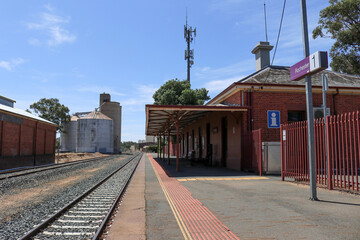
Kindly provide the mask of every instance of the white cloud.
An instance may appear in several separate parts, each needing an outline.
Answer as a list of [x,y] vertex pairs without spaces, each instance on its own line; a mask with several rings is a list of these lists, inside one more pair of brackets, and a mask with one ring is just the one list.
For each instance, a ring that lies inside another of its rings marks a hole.
[[53,82],[57,80],[59,80],[60,77],[64,77],[64,73],[50,72],[45,72],[36,70],[32,70],[32,74],[30,77],[35,80],[38,81],[43,82],[41,83]]
[[117,91],[110,87],[105,86],[101,86],[93,85],[94,86],[90,86],[82,87],[78,88],[77,91],[82,92],[100,93],[104,93],[102,92],[108,93],[112,95],[121,96],[125,96],[127,95],[120,92],[117,92]]
[[[159,87],[153,87],[146,85],[138,85],[136,88],[136,93],[137,97],[136,98],[132,97],[124,100],[122,103],[123,106],[132,106],[139,105],[150,104],[154,101],[152,97],[156,90],[157,92],[158,88]],[[139,110],[143,111],[143,108]]]
[[225,89],[233,83],[238,81],[242,79],[245,76],[238,76],[234,77],[220,80],[214,80],[210,81],[205,84],[205,88],[211,93],[218,93],[223,90]]
[[212,80],[217,79],[221,79],[233,77],[241,75],[244,75],[244,73],[248,73],[254,70],[255,70],[255,63],[253,58],[249,59],[247,59],[230,65],[218,68],[205,67],[199,68],[194,68],[194,74],[195,78]]
[[220,11],[228,15],[229,14],[236,14],[244,10],[244,3],[245,5],[247,1],[245,0],[213,0],[209,5],[209,9],[212,11],[216,11],[216,12]]
[[[76,36],[68,31],[68,30],[63,27],[70,22],[70,17],[64,17],[54,14],[55,9],[48,4],[45,8],[47,12],[40,13],[40,20],[36,22],[28,23],[27,22],[27,26],[29,30],[37,30],[42,32],[48,35],[48,39],[44,41],[49,46],[56,46],[65,43],[71,43],[76,41]],[[33,45],[39,45],[44,42],[38,38],[30,38],[28,42]]]
[[205,87],[211,95],[216,94],[228,87],[231,84],[238,81],[255,70],[255,62],[253,58],[247,59],[239,62],[218,68],[204,67],[198,68],[194,68],[194,75],[197,80],[201,80],[201,82],[204,82]]
[[7,69],[5,70],[11,71],[16,67],[24,62],[25,61],[21,58],[17,58],[13,59],[9,60],[11,61],[6,61],[4,60],[0,61],[0,68]]

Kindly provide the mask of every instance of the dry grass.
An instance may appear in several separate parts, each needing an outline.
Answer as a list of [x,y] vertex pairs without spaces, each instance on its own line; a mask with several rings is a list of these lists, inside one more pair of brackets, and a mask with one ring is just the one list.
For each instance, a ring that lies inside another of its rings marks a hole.
[[60,153],[58,156],[57,152],[55,156],[56,158],[56,163],[63,163],[75,161],[98,157],[108,156],[108,154],[104,154],[97,152],[95,153]]

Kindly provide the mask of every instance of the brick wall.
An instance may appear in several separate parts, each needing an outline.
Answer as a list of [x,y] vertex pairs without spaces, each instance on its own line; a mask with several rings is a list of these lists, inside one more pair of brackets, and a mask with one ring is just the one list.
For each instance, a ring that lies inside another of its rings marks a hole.
[[39,122],[37,123],[32,120],[16,117],[19,121],[10,122],[6,121],[0,121],[0,169],[10,168],[31,165],[37,162],[45,163],[54,162],[55,149],[56,127],[51,125]]
[[[183,149],[183,143],[181,143],[181,153],[188,151],[186,148],[188,139],[187,134],[191,137],[191,141],[189,144],[189,151],[193,150],[195,150],[195,158],[199,158],[201,150],[201,157],[206,158],[207,150],[206,141],[207,143],[206,129],[206,125],[210,123],[210,142],[213,148],[212,157],[212,164],[220,166],[221,165],[222,149],[222,118],[227,118],[227,142],[228,146],[227,150],[226,167],[237,170],[241,170],[241,133],[242,131],[241,124],[243,117],[247,113],[236,112],[232,113],[226,112],[212,112],[204,117],[185,127],[182,132],[185,137],[185,149]],[[201,130],[201,138],[204,138],[204,144],[203,149],[199,149],[199,126]],[[197,146],[192,146],[192,139],[196,137]],[[192,134],[194,129],[194,137]]]
[[[278,92],[268,92],[262,91],[260,92],[245,93],[245,105],[249,106],[251,101],[251,112],[244,118],[242,120],[243,129],[245,130],[248,123],[249,125],[250,114],[252,117],[252,129],[255,130],[261,128],[263,129],[262,134],[263,141],[280,141],[280,136],[279,129],[271,129],[267,128],[267,110],[280,110],[280,120],[282,124],[288,122],[288,111],[306,111],[306,94],[293,92],[292,93]],[[327,107],[330,108],[331,114],[337,114],[346,113],[358,110],[360,110],[360,95],[344,95],[346,94],[332,95],[327,94]],[[241,103],[241,91],[223,101],[227,103],[237,104]],[[321,107],[322,103],[322,93],[313,93],[313,107]]]

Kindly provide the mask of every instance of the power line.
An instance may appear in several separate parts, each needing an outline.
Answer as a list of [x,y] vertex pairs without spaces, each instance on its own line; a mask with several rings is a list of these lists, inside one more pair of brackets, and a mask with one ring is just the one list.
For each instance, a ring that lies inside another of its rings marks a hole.
[[283,8],[282,13],[280,24],[278,34],[276,43],[274,52],[271,64],[272,66],[273,64],[276,53],[278,44],[281,31],[282,27],[282,25],[284,14],[286,2],[286,0],[284,0]]
[[[274,52],[273,57],[271,63],[269,67],[269,71],[268,71],[266,76],[265,81],[266,82],[269,76],[271,71],[271,67],[273,64],[275,57],[278,44],[281,31],[282,27],[282,25],[284,14],[286,4],[286,0],[284,0],[283,8],[282,12],[282,16],[281,17],[279,29],[276,43]],[[265,6],[265,3],[264,4]]]

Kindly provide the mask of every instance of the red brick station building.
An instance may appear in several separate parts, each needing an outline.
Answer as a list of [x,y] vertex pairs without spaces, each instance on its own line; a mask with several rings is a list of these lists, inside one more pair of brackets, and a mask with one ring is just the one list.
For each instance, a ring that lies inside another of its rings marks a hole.
[[[248,150],[246,134],[261,129],[261,136],[263,161],[271,157],[269,153],[266,154],[266,146],[274,146],[275,163],[265,162],[263,166],[268,167],[273,164],[274,172],[280,172],[280,124],[306,120],[306,104],[305,81],[290,81],[290,67],[282,66],[270,66],[270,51],[273,47],[267,42],[259,42],[252,51],[256,60],[256,72],[234,83],[229,86],[203,106],[178,106],[146,105],[146,135],[152,135],[162,137],[175,136],[179,135],[179,157],[193,158],[211,164],[237,170],[251,170],[251,164],[245,156]],[[333,115],[360,110],[360,77],[326,70],[312,76],[314,117],[323,117],[322,107],[322,73],[327,74],[329,85],[326,100],[328,114]],[[173,155],[178,147],[173,147]]]
[[57,126],[53,123],[20,109],[14,107],[14,103],[15,101],[2,96],[0,96],[0,170],[19,167],[39,165],[51,163],[54,163],[55,155],[55,148],[56,130]]

